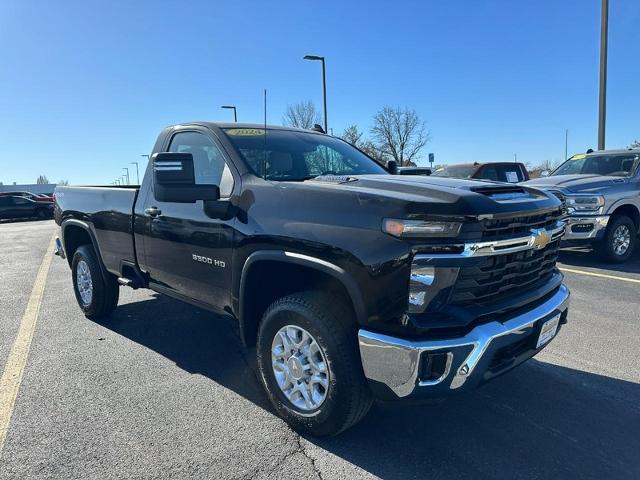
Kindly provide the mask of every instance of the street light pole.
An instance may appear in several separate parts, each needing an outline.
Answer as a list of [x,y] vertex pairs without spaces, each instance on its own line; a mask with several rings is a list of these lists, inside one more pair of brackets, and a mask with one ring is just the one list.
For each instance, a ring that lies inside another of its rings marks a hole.
[[326,76],[325,61],[325,57],[321,56],[307,55],[303,57],[306,60],[310,60],[321,61],[322,65],[322,70],[323,92],[323,100],[324,122],[324,130],[327,134],[329,131],[328,127],[327,110],[326,87]]
[[139,171],[138,162],[130,162],[131,164],[135,164],[136,170],[136,174],[137,184],[140,185],[139,176]]
[[599,107],[598,130],[598,150],[605,150],[605,135],[606,113],[606,100],[607,78],[607,61],[608,39],[608,0],[602,0],[601,15],[600,60],[599,83]]
[[565,151],[564,160],[567,160],[568,156],[568,129],[565,129]]
[[130,184],[129,169],[127,167],[123,167],[123,171],[124,169],[126,172],[126,179],[127,185],[131,185]]
[[234,122],[237,123],[237,109],[235,105],[224,105],[220,107],[224,109],[233,109],[234,117]]

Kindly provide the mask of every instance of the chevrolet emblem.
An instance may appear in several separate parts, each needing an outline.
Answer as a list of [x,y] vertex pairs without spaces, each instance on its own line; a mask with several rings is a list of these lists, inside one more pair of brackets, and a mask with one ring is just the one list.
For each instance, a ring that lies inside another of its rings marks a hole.
[[531,246],[536,250],[540,250],[544,248],[549,244],[551,240],[551,236],[549,234],[546,229],[532,229],[531,232],[533,239]]

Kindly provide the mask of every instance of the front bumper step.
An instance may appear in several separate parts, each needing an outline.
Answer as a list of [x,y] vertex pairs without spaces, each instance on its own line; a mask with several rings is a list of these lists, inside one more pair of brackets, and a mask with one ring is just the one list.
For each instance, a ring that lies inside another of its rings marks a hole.
[[573,216],[566,219],[566,229],[563,238],[564,241],[582,240],[590,240],[598,238],[602,235],[608,224],[610,217],[608,214],[603,216]]
[[64,259],[66,258],[66,257],[62,243],[60,239],[61,238],[56,237],[55,240],[54,250],[54,254]]
[[[493,360],[499,352],[533,336],[539,330],[541,323],[559,314],[564,318],[569,305],[570,292],[565,285],[561,285],[556,293],[542,303],[528,311],[502,322],[494,321],[477,326],[463,337],[438,340],[409,340],[361,329],[358,334],[360,351],[364,373],[368,380],[386,385],[399,398],[422,394],[437,396],[445,396],[463,387],[473,387],[494,374],[489,372]],[[441,376],[435,379],[420,380],[421,359],[425,353],[445,353],[447,361]],[[521,355],[509,364],[508,369],[514,367],[539,351],[541,347],[529,349],[529,354]]]

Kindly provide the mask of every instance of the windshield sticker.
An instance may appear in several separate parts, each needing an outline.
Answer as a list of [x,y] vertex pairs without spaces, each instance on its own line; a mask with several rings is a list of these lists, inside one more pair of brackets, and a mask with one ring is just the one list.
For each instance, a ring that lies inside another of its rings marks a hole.
[[584,159],[586,156],[586,154],[578,154],[573,156],[568,160],[577,160]]
[[519,179],[517,173],[514,171],[506,171],[505,173],[507,182],[511,183],[515,183],[519,182]]

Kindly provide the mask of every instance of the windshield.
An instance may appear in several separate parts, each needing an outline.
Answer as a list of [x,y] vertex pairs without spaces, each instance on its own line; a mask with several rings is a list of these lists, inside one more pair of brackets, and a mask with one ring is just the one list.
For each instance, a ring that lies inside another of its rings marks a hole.
[[572,157],[558,167],[551,175],[553,176],[579,174],[589,174],[609,176],[630,176],[637,168],[639,161],[639,156],[636,154],[620,155],[593,155],[579,154]]
[[477,168],[476,166],[457,166],[453,165],[439,168],[434,172],[433,171],[432,176],[441,177],[454,178],[458,178],[463,179],[470,178],[476,172]]
[[285,181],[301,181],[324,175],[337,175],[341,176],[369,174],[389,174],[386,170],[369,157],[347,143],[329,136],[318,134],[287,130],[267,129],[266,137],[264,128],[225,128],[224,132],[255,174],[270,180]]

